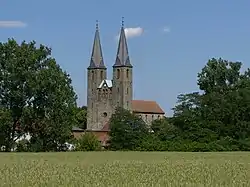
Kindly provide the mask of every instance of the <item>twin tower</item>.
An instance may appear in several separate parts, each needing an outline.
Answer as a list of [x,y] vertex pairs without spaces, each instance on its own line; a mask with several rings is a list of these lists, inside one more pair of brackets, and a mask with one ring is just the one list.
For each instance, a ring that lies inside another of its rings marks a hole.
[[132,71],[133,67],[131,64],[129,56],[127,43],[123,23],[121,28],[117,52],[115,62],[113,65],[113,76],[111,81],[107,77],[107,69],[104,62],[101,45],[99,31],[98,23],[97,22],[93,46],[91,58],[89,67],[87,69],[87,75],[88,79],[87,86],[87,130],[97,131],[101,131],[108,122],[111,116],[114,112],[117,107],[122,107],[126,109],[131,110],[132,104],[133,90]]

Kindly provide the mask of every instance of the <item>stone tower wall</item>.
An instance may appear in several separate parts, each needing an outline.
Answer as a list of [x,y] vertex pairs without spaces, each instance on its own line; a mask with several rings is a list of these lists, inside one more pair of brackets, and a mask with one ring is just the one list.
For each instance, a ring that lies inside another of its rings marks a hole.
[[113,70],[113,100],[114,104],[113,105],[115,108],[119,106],[129,110],[131,110],[132,99],[133,95],[133,84],[132,79],[133,81],[132,73],[133,75],[132,68],[130,67],[114,67]]
[[111,116],[113,111],[112,108],[113,108],[112,103],[112,88],[104,87],[99,89],[98,90],[97,99],[96,104],[97,108],[96,112],[97,126],[98,129],[102,129],[105,124],[107,123]]
[[106,69],[88,69],[88,73],[87,94],[87,129],[98,129],[98,108],[99,104],[98,99],[98,89],[97,89],[100,84],[102,80],[107,78],[107,74]]

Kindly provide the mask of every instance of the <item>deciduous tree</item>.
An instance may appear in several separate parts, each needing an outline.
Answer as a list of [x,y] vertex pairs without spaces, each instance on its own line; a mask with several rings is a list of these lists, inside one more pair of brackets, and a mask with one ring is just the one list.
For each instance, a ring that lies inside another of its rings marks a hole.
[[[35,40],[27,44],[24,40],[20,45],[13,39],[9,39],[6,43],[0,43],[0,103],[1,109],[10,112],[11,118],[11,122],[9,121],[4,123],[4,127],[7,129],[4,133],[4,137],[6,137],[6,143],[7,151],[9,151],[16,138],[23,133],[27,132],[31,134],[33,142],[40,142],[39,151],[56,150],[58,144],[65,142],[70,135],[73,123],[73,110],[76,105],[76,96],[71,85],[71,80],[68,74],[62,70],[51,55],[51,49],[43,45],[38,46],[37,48]],[[0,118],[2,118],[6,114],[1,114]]]

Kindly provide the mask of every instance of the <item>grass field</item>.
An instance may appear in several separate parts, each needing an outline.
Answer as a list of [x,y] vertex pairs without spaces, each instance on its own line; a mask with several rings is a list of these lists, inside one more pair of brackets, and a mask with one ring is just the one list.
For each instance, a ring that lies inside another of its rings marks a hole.
[[34,187],[39,186],[112,186],[168,186],[188,186],[192,187],[199,186],[210,186],[214,187],[219,186],[250,186],[250,153],[235,152],[229,153],[194,153],[142,152],[74,152],[70,153],[0,153],[0,186],[30,186]]

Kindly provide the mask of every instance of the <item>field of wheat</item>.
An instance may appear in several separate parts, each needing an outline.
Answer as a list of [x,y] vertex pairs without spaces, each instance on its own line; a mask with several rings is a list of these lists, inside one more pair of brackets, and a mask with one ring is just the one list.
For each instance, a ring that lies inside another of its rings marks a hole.
[[48,186],[127,186],[172,186],[170,187],[179,186],[210,186],[214,187],[219,186],[250,186],[250,152],[214,153],[191,153],[157,152],[67,152],[65,153],[0,153],[0,186],[33,187],[39,186],[43,187]]

